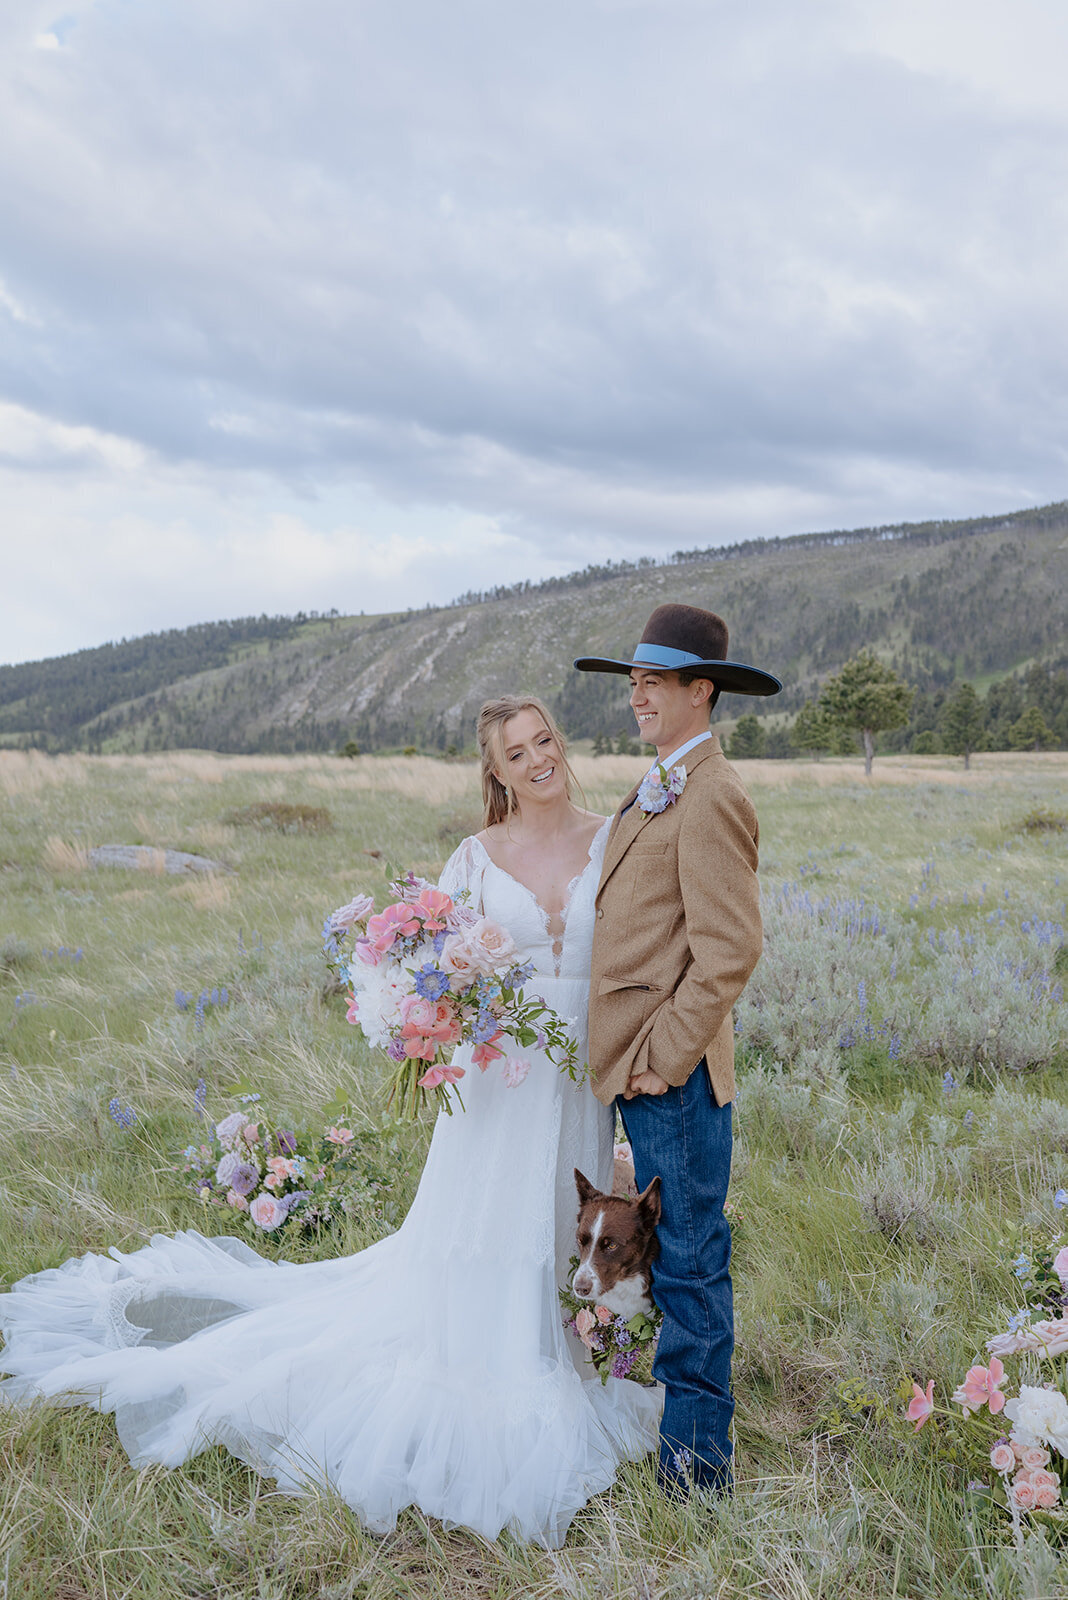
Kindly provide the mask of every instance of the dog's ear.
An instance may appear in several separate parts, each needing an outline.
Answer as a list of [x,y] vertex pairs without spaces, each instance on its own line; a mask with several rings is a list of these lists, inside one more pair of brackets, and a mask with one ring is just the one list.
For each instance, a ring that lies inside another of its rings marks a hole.
[[635,1203],[644,1222],[649,1226],[655,1227],[661,1217],[661,1180],[659,1176],[655,1176],[642,1194],[639,1195]]
[[574,1168],[574,1176],[580,1207],[586,1204],[588,1200],[600,1194],[600,1191],[596,1189],[579,1169]]

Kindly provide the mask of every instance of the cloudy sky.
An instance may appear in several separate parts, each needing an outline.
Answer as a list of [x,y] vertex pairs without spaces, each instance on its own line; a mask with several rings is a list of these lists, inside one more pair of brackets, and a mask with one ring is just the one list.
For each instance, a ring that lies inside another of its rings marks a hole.
[[394,608],[604,560],[808,530],[1013,509],[1068,496],[1068,7],[1053,0],[517,0],[62,0],[7,0],[0,20],[0,662],[28,659],[160,628],[249,613]]

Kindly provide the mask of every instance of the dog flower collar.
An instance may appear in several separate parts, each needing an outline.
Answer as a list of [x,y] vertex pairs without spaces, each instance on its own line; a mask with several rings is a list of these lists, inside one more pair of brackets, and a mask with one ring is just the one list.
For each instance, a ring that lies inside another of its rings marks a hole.
[[656,814],[663,812],[668,806],[674,804],[683,791],[687,780],[686,767],[681,763],[674,766],[667,772],[661,763],[654,767],[641,782],[635,802],[639,809],[647,813]]

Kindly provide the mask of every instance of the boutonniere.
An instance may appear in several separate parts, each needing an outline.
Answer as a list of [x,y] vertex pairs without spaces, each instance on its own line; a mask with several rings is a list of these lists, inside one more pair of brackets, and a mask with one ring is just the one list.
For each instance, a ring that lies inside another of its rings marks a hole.
[[687,780],[686,767],[680,763],[666,772],[664,766],[659,764],[642,780],[635,800],[638,808],[647,813],[656,814],[663,812],[668,806],[674,804],[683,791]]

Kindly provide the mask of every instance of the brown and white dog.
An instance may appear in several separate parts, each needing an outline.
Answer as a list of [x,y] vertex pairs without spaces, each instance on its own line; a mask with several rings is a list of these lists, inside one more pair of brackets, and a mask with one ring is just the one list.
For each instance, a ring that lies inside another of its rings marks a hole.
[[655,1230],[661,1214],[660,1177],[654,1177],[644,1192],[632,1200],[598,1191],[577,1168],[574,1173],[579,1202],[577,1237],[579,1264],[572,1277],[572,1289],[578,1297],[595,1301],[629,1320],[638,1312],[650,1313],[653,1308],[650,1291],[652,1265],[659,1251]]

